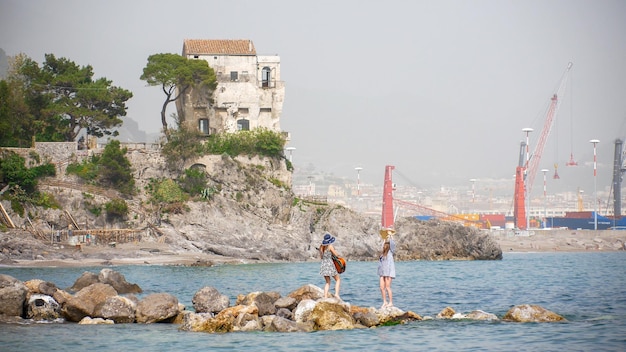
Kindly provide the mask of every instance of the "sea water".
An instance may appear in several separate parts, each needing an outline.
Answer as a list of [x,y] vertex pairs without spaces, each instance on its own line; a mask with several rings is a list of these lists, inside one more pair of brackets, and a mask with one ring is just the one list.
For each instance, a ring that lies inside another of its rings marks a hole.
[[[394,305],[403,310],[434,317],[447,306],[460,313],[481,310],[502,317],[513,305],[536,304],[566,317],[567,322],[553,323],[518,323],[498,321],[434,320],[417,321],[402,325],[364,329],[300,333],[244,332],[217,334],[179,331],[177,325],[166,324],[79,325],[71,323],[0,324],[0,351],[182,351],[218,350],[256,351],[343,351],[347,350],[440,351],[626,351],[626,252],[605,253],[505,253],[502,261],[412,261],[396,263],[397,278],[393,281]],[[258,291],[276,291],[284,296],[303,285],[312,284],[323,287],[323,279],[319,275],[319,263],[296,263],[221,265],[210,267],[190,267],[149,265],[112,267],[124,275],[129,283],[137,283],[144,291],[139,298],[151,293],[166,292],[174,295],[193,312],[192,297],[202,287],[210,285],[229,297],[232,305],[238,295]],[[376,272],[377,262],[348,262],[346,273],[342,275],[341,297],[345,301],[357,306],[378,307],[382,304]],[[52,282],[61,288],[69,288],[85,270],[97,273],[104,267],[56,268],[28,268],[0,267],[0,272],[24,281],[36,278]]]

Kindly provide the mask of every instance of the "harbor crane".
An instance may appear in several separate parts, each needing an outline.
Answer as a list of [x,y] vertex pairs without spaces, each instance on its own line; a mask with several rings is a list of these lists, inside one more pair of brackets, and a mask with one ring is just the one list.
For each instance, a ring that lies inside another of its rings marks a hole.
[[462,223],[466,226],[471,226],[479,228],[483,228],[484,226],[483,222],[470,220],[454,215],[439,211],[420,205],[398,199],[394,199],[393,192],[395,189],[395,185],[392,180],[392,173],[395,167],[391,165],[387,165],[385,169],[385,175],[383,187],[382,213],[381,224],[381,229],[393,229],[395,221],[394,204],[417,210],[421,213],[434,216],[444,220]]
[[[515,178],[514,207],[514,219],[516,227],[524,230],[528,228],[527,219],[526,202],[527,196],[531,194],[533,185],[538,169],[546,142],[553,126],[565,88],[573,63],[569,62],[560,83],[556,93],[551,97],[550,102],[542,130],[532,155],[529,154],[530,146],[528,142],[522,142],[520,154],[523,154],[523,150],[526,149],[526,159],[524,163],[523,155],[520,155],[520,161],[516,169]],[[528,134],[533,129],[523,129]]]

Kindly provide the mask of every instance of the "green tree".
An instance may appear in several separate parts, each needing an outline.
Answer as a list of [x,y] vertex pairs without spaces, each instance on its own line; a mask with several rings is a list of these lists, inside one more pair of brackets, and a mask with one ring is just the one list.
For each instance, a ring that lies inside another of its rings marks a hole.
[[105,187],[111,187],[125,194],[132,195],[135,191],[135,181],[132,173],[130,161],[125,156],[126,152],[126,148],[120,148],[120,142],[117,140],[110,140],[101,155],[94,155],[87,161],[69,164],[66,170],[67,174],[74,174],[83,179],[91,183]]
[[111,140],[106,146],[103,153],[98,161],[99,180],[102,185],[111,186],[125,194],[134,194],[134,185],[135,185],[133,176],[131,172],[131,163],[125,156],[126,152],[125,148],[120,148],[120,142],[117,140]]
[[166,53],[162,53],[149,56],[140,79],[145,81],[151,86],[161,86],[162,89],[166,96],[161,112],[161,120],[164,134],[168,140],[170,135],[166,119],[166,110],[168,105],[175,101],[191,87],[196,86],[200,89],[207,89],[212,93],[217,86],[217,82],[214,70],[204,60],[188,59],[181,55]]
[[[7,73],[8,79],[0,81],[0,146],[13,147],[29,147],[32,143],[32,137],[35,136],[35,123],[27,98],[24,88],[23,82],[19,77],[13,65],[9,66],[13,69]],[[26,57],[22,54],[12,57],[12,63],[21,62]]]
[[179,129],[170,132],[169,137],[163,144],[161,152],[165,158],[167,167],[171,170],[180,170],[187,161],[201,155],[203,151],[202,142],[204,138],[198,131],[190,130],[186,125],[181,123],[176,115],[175,119]]
[[93,69],[90,65],[82,67],[65,58],[57,58],[52,54],[45,54],[45,61],[41,67],[34,61],[27,57],[23,57],[15,62],[16,67],[14,79],[22,82],[26,102],[34,116],[33,121],[34,134],[38,140],[51,141],[56,141],[60,139],[67,141],[74,141],[82,129],[86,130],[89,135],[100,137],[107,135],[117,135],[117,131],[112,130],[122,124],[120,117],[126,116],[126,102],[133,96],[130,91],[112,85],[112,81],[103,78],[93,79]]

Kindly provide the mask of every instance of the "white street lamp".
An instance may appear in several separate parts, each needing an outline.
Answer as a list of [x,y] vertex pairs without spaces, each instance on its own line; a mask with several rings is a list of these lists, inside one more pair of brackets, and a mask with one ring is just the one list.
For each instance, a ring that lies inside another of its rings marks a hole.
[[364,168],[360,167],[355,167],[355,169],[357,173],[357,197],[360,197],[360,171]]
[[597,159],[596,146],[600,141],[597,139],[593,139],[589,141],[589,142],[593,144],[594,152],[594,202],[594,230],[597,230],[597,180],[596,182],[597,176]]
[[524,190],[525,196],[526,228],[528,229],[530,225],[530,195],[528,192],[529,185],[526,183],[527,179],[527,175],[529,164],[530,155],[529,154],[529,133],[535,131],[531,128],[526,127],[521,130],[526,134],[526,162],[524,168]]

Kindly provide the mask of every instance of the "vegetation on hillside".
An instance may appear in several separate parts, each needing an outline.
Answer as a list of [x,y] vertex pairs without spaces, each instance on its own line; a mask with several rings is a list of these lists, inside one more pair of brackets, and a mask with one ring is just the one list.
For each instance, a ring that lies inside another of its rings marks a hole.
[[58,207],[55,200],[51,195],[39,192],[37,188],[38,180],[43,177],[55,175],[55,168],[53,164],[47,163],[32,167],[27,167],[25,159],[12,151],[0,150],[0,198],[9,200],[14,211],[22,216],[24,215],[24,205],[28,204],[50,208]]
[[94,155],[89,159],[82,162],[69,164],[66,170],[67,173],[76,175],[89,183],[103,187],[111,187],[126,195],[131,195],[135,193],[135,182],[131,170],[131,163],[126,157],[126,148],[120,148],[120,142],[116,140],[112,140],[106,146],[102,155]]
[[280,132],[276,132],[263,128],[258,128],[250,131],[244,130],[233,133],[226,133],[213,135],[209,136],[204,145],[203,151],[207,154],[227,154],[231,156],[246,155],[256,155],[273,158],[278,158],[283,156],[284,146],[286,142],[285,138]]
[[[165,157],[169,170],[180,170],[187,161],[205,155],[227,155],[234,157],[241,155],[255,156],[256,155],[271,158],[284,158],[284,147],[286,143],[285,137],[282,133],[262,128],[251,130],[243,130],[232,133],[224,133],[212,135],[205,137],[194,131],[189,130],[185,125],[179,123],[178,129],[170,131],[170,139],[164,142],[161,153]],[[292,170],[291,163],[286,159],[288,170]]]
[[[132,96],[131,92],[115,86],[105,78],[94,78],[92,66],[80,66],[66,58],[58,58],[51,54],[46,54],[44,63],[40,64],[23,54],[10,58],[10,68],[5,80],[0,80],[0,146],[30,148],[33,142],[62,142],[75,141],[84,131],[91,137],[117,136],[115,129],[122,124],[121,117],[126,116],[126,103]],[[292,165],[284,156],[285,137],[282,133],[260,128],[254,130],[205,136],[189,128],[174,115],[178,127],[172,130],[167,127],[164,114],[168,104],[175,101],[191,87],[201,89],[209,100],[217,84],[215,73],[203,60],[191,60],[176,54],[156,54],[150,56],[141,78],[152,86],[161,86],[166,95],[161,114],[164,138],[161,150],[169,169],[179,172],[178,178],[154,180],[146,189],[150,197],[150,203],[158,205],[159,211],[170,212],[182,211],[186,200],[209,200],[220,191],[220,185],[208,185],[209,177],[203,170],[194,168],[182,169],[191,160],[208,154],[221,155],[227,158],[241,155],[265,157],[285,160],[288,170],[292,170]],[[68,164],[67,173],[75,175],[92,185],[115,189],[125,196],[133,196],[136,191],[131,166],[119,141],[110,139],[102,154],[94,154],[84,161]],[[25,204],[55,206],[52,197],[37,192],[37,177],[54,175],[55,165],[36,162],[39,166],[27,168],[24,160],[15,154],[3,154],[0,166],[0,195],[10,200],[18,213],[23,214]],[[128,206],[123,199],[114,199],[104,205],[89,201],[85,203],[90,212],[97,217],[106,209],[108,220],[123,220],[128,213]],[[270,177],[269,182],[280,188],[289,188],[278,179]],[[244,197],[238,192],[235,197],[239,202]]]

